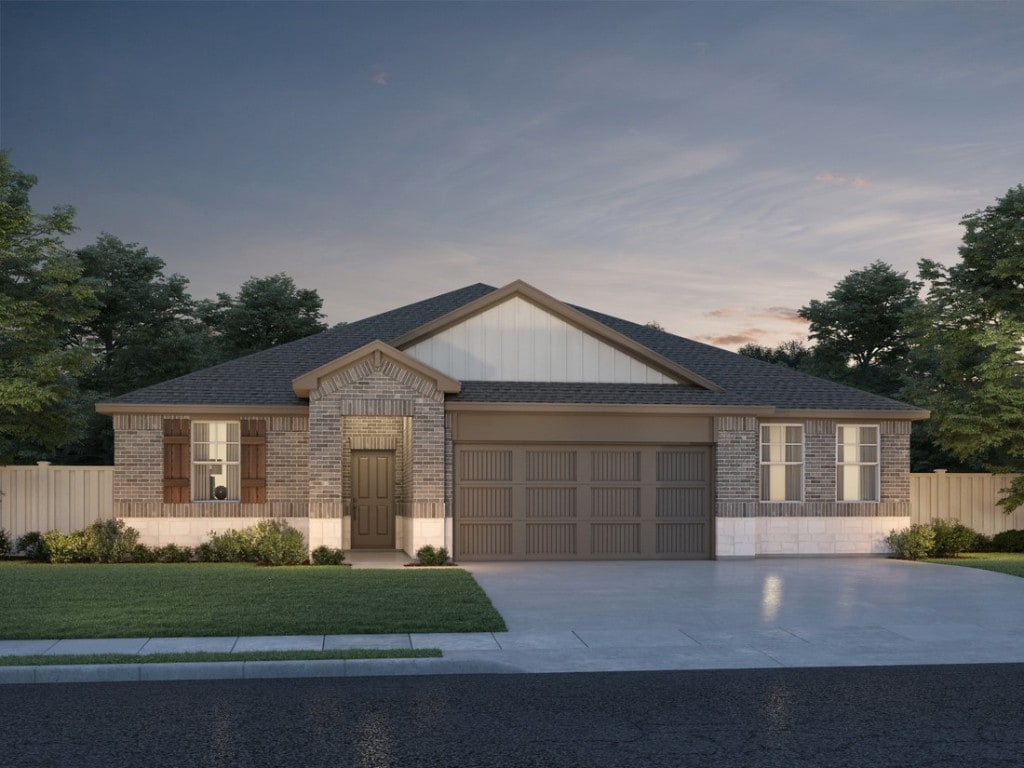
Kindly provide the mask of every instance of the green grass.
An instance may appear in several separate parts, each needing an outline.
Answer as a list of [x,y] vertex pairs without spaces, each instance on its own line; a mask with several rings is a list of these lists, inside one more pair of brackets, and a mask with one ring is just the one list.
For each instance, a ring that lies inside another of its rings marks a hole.
[[294,660],[355,660],[401,658],[441,658],[443,653],[438,649],[341,649],[324,651],[210,652],[139,654],[79,654],[0,656],[0,666],[42,666],[100,664],[147,664],[156,663],[273,661]]
[[505,631],[505,623],[471,575],[460,569],[415,569],[385,570],[297,567],[268,568],[245,564],[46,565],[22,562],[0,562],[0,639],[33,639],[436,632]]
[[957,558],[929,558],[927,562],[982,569],[1020,577],[1024,577],[1024,553],[966,553]]

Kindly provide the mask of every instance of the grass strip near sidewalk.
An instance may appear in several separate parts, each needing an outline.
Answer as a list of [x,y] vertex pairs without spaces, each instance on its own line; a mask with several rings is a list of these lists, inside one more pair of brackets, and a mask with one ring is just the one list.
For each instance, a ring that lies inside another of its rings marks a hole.
[[304,566],[272,568],[245,564],[183,564],[55,565],[0,561],[0,639],[68,639],[83,638],[330,634],[359,634],[505,631],[505,623],[471,575],[462,569],[424,569],[368,570]]
[[323,651],[212,652],[137,654],[80,654],[0,656],[0,667],[15,666],[47,666],[70,665],[178,663],[313,660],[355,660],[380,659],[441,658],[443,653],[438,649],[342,649]]
[[1019,577],[1024,577],[1024,553],[966,553],[956,558],[929,558],[926,562],[987,570]]

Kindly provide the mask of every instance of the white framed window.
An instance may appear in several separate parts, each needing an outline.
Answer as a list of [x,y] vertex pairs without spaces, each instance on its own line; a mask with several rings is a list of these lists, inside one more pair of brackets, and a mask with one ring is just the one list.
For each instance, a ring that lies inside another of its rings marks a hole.
[[804,441],[803,426],[787,424],[760,425],[761,502],[797,502],[803,500]]
[[837,427],[837,501],[879,501],[879,428],[875,426],[862,426],[842,425]]
[[191,479],[192,501],[239,501],[241,488],[240,475],[240,423],[236,421],[192,421]]

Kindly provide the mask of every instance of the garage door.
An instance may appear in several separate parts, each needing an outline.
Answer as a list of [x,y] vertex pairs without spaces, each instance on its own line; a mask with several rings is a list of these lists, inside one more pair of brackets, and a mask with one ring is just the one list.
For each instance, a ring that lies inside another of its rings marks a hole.
[[456,556],[462,560],[681,559],[709,559],[710,553],[711,487],[709,446],[635,445],[456,445]]

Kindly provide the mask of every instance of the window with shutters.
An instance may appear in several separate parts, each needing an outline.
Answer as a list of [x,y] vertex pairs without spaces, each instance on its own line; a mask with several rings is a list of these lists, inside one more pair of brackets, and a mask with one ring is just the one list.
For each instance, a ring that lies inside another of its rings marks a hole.
[[236,421],[192,421],[192,468],[191,479],[192,501],[241,501],[241,424]]

